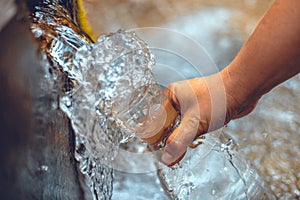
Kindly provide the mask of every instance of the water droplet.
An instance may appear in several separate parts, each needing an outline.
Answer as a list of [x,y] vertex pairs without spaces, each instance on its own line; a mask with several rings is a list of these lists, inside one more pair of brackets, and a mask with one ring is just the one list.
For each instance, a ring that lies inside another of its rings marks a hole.
[[214,189],[212,189],[211,193],[214,197],[216,194],[216,190]]
[[266,132],[265,132],[262,134],[264,138],[267,138],[269,134]]
[[49,168],[47,165],[41,165],[38,169],[38,171],[43,172],[47,172]]

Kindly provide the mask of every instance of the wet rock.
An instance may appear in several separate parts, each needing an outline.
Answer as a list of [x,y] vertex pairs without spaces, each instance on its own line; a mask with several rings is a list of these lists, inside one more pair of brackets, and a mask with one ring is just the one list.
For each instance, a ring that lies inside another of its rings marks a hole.
[[47,81],[47,76],[49,72],[45,66],[39,61],[41,57],[38,53],[38,47],[34,42],[23,10],[21,9],[18,13],[6,27],[1,30],[0,35],[0,89],[1,93],[0,104],[0,132],[1,136],[0,145],[0,199],[84,199],[84,189],[81,185],[74,155],[74,135],[69,121],[65,114],[58,109],[57,93],[51,89],[51,83]]

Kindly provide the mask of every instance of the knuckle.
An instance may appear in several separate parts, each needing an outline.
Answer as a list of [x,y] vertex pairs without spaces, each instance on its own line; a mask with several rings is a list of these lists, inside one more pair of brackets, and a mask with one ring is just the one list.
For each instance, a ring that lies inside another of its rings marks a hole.
[[183,153],[186,150],[187,146],[180,141],[176,140],[172,140],[169,144],[165,145],[167,146],[165,147],[168,152],[172,152],[170,153],[174,155],[179,155]]

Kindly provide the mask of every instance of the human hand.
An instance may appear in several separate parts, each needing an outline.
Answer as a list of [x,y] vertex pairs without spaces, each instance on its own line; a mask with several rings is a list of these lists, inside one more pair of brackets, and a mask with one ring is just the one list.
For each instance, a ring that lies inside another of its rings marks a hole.
[[223,70],[222,72],[206,77],[177,82],[169,85],[164,93],[173,106],[181,116],[181,123],[171,134],[168,138],[161,159],[162,162],[169,166],[179,162],[184,155],[189,145],[191,145],[194,139],[203,134],[217,129],[228,123],[232,119],[241,117],[247,114],[253,110],[256,104],[257,100],[251,101],[244,101],[243,96],[246,92],[241,88],[233,84],[226,70]]

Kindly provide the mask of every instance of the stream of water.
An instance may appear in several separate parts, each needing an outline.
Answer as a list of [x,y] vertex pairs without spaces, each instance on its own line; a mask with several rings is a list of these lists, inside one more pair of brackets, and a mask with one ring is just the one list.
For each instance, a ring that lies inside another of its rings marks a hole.
[[134,32],[126,31],[120,31],[114,34],[102,35],[94,44],[74,23],[71,17],[65,9],[54,2],[45,2],[40,6],[36,6],[31,16],[32,22],[32,31],[46,54],[51,67],[49,69],[54,86],[59,95],[59,106],[70,118],[76,137],[75,155],[80,171],[84,176],[83,183],[89,187],[94,199],[112,199],[112,183],[113,179],[112,162],[120,144],[133,136],[135,126],[148,115],[147,109],[161,102],[161,90],[153,79],[152,68],[154,64],[153,56],[150,52],[145,42],[138,38]]
[[[82,69],[79,69],[74,63],[75,55],[79,48],[84,47],[88,47],[92,42],[90,38],[76,25],[67,10],[55,1],[47,1],[35,6],[33,9],[31,16],[32,22],[31,28],[34,35],[39,42],[42,50],[47,55],[47,59],[50,64],[49,73],[50,71],[50,77],[44,77],[50,79],[49,82],[53,82],[55,91],[57,92],[60,98],[60,102],[59,107],[66,112],[69,117],[72,117],[70,111],[72,108],[72,97],[75,90],[77,91],[82,83],[83,79]],[[90,149],[89,141],[84,137],[83,133],[79,131],[77,126],[74,126],[76,137],[76,149],[75,156],[78,162],[79,169],[84,176],[82,183],[84,187],[88,186],[93,197],[93,199],[110,199],[112,195],[113,170],[102,162],[100,162],[101,155],[95,156],[89,151]],[[111,158],[106,157],[106,159],[111,160]],[[90,195],[86,195],[87,199]]]

